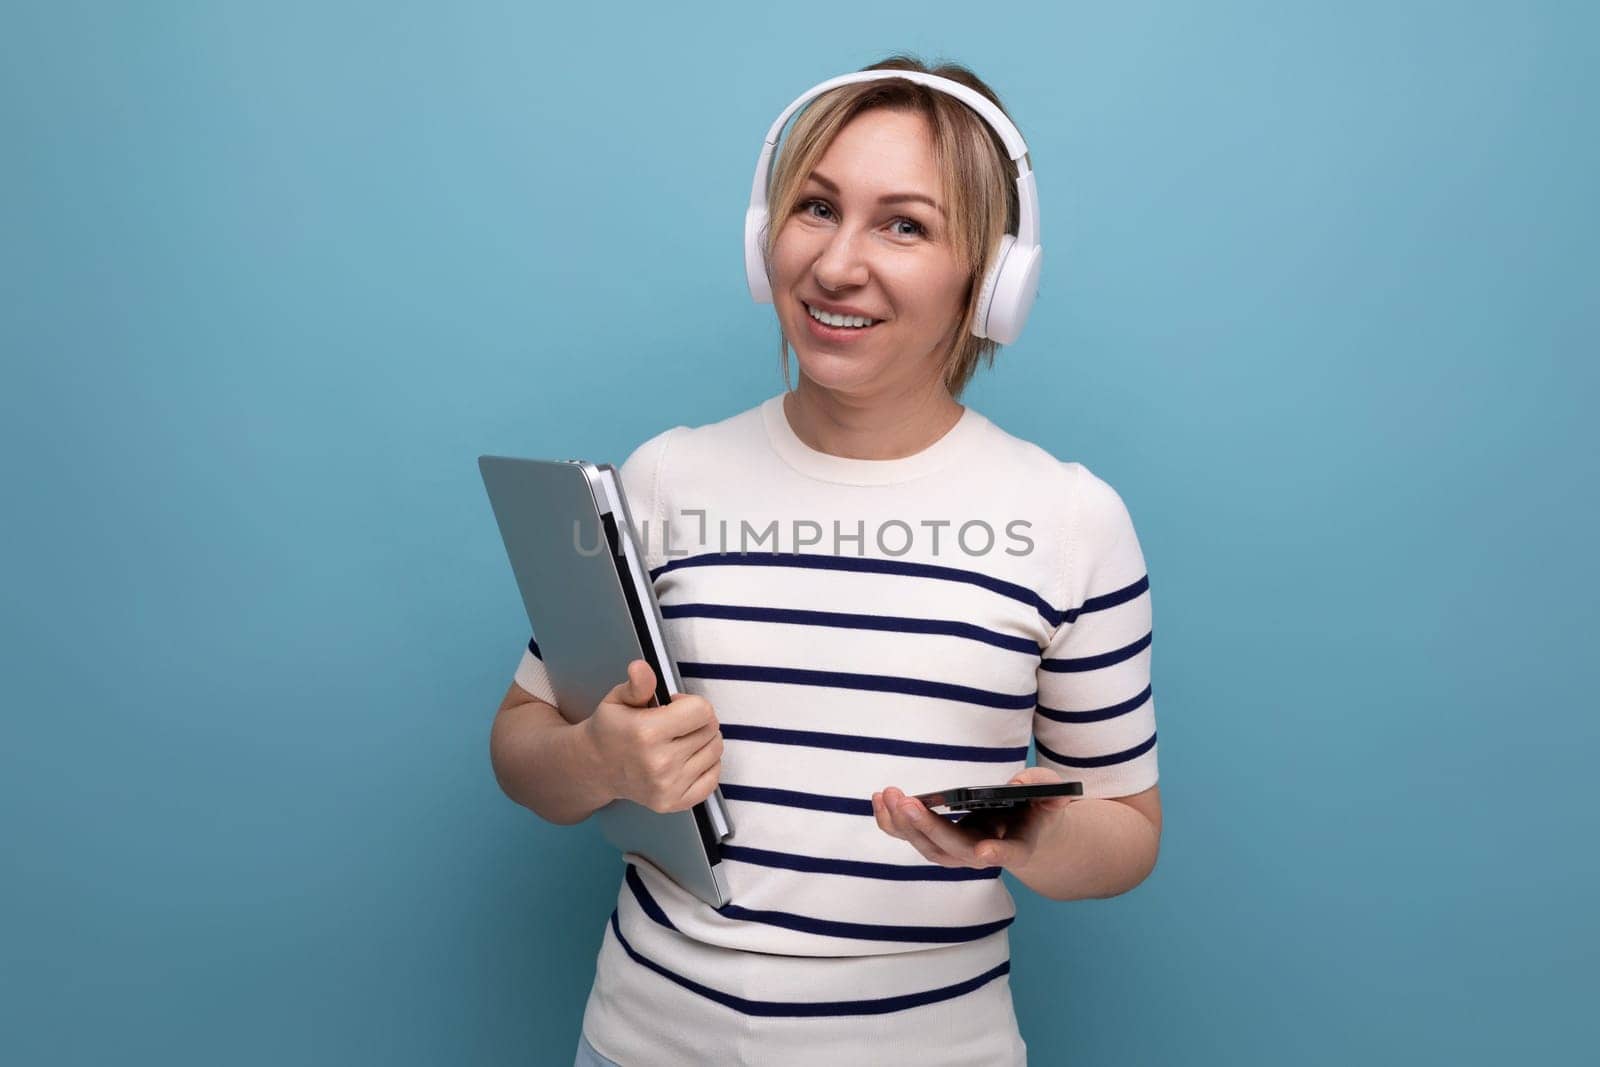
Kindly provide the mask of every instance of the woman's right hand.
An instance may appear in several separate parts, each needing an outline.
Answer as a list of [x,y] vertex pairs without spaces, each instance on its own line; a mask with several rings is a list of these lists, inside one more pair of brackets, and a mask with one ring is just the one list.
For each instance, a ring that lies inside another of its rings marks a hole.
[[656,683],[655,673],[644,659],[636,659],[628,665],[628,679],[614,687],[582,724],[606,774],[610,793],[661,813],[685,810],[706,799],[718,784],[723,742],[712,705],[702,696],[676,692],[668,706],[651,705]]

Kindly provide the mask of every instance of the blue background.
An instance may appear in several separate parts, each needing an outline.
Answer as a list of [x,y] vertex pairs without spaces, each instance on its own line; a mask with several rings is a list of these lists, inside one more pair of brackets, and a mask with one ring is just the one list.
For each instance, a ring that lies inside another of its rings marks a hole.
[[[1119,489],[1133,512],[1152,576],[1165,838],[1157,871],[1116,900],[1053,904],[1019,886],[1013,941],[1017,1008],[1037,1065],[1569,1062],[1594,1048],[1597,964],[1594,646],[1597,267],[1599,20],[1591,4],[1297,3],[807,6],[50,3],[6,4],[0,36],[0,478],[5,488],[4,713],[0,749],[0,1054],[11,1063],[567,1064],[621,865],[592,827],[549,827],[497,791],[486,739],[528,632],[474,461],[482,452],[619,461],[660,428],[718,420],[780,391],[775,320],[745,292],[738,237],[760,134],[804,87],[901,49],[966,62],[999,90],[1034,152],[1047,253],[1039,305],[1025,335],[963,398],[1013,433],[1087,465]],[[611,380],[620,417],[598,418],[593,376]]]

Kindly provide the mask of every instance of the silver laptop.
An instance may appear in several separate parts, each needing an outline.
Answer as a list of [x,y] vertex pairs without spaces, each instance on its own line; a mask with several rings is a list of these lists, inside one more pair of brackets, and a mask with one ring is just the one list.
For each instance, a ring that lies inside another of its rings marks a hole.
[[[665,641],[662,618],[619,478],[612,466],[575,460],[551,461],[480,455],[479,466],[522,598],[562,715],[572,723],[588,716],[607,693],[626,678],[627,663],[643,657],[656,674],[656,703],[669,704],[673,692],[684,692]],[[691,810],[664,814],[619,798],[595,813],[605,837],[619,849],[643,857],[694,894],[717,908],[731,901],[721,865],[720,843],[733,832],[724,801],[719,789]]]

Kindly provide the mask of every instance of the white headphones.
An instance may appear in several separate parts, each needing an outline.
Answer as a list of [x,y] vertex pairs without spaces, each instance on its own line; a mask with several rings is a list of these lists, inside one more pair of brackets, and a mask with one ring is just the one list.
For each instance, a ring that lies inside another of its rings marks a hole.
[[757,303],[773,302],[763,247],[763,232],[768,224],[767,182],[779,135],[791,115],[811,99],[838,86],[865,81],[899,78],[919,83],[957,98],[979,114],[1000,137],[1018,170],[1017,184],[1019,207],[1018,234],[1003,234],[982,285],[972,328],[973,335],[1009,345],[1020,335],[1037,293],[1042,250],[1039,240],[1038,205],[1034,175],[1022,158],[1028,150],[1018,130],[999,108],[977,91],[957,81],[916,71],[872,70],[851,73],[827,80],[809,89],[783,110],[767,135],[758,159],[745,226],[745,262],[750,293]]

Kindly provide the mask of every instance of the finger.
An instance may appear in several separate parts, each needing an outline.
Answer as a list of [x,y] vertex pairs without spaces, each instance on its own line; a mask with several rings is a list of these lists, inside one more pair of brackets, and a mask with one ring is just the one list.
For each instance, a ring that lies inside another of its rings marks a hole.
[[906,831],[914,828],[900,814],[902,806],[910,799],[899,787],[888,787],[879,794],[888,832],[897,837],[906,838]]
[[684,762],[684,772],[689,782],[696,781],[710,768],[719,763],[723,753],[723,744],[720,734],[713,732],[708,739],[691,754]]
[[1028,857],[1030,853],[1028,847],[1019,840],[1005,840],[991,839],[980,842],[974,850],[978,863],[986,867],[1000,866],[1011,867],[1020,866]]
[[662,730],[674,738],[684,736],[706,726],[716,727],[718,723],[711,704],[702,697],[679,693],[673,695],[672,701],[661,714]]
[[719,727],[715,724],[706,724],[671,740],[668,747],[683,760],[703,748],[712,738],[721,736]]
[[902,837],[926,859],[935,864],[946,867],[957,867],[968,866],[959,859],[949,854],[940,848],[916,827],[909,827]]
[[974,839],[1005,837],[1009,835],[1012,822],[1018,817],[1013,809],[999,809],[995,810],[969,812],[955,824],[964,832]]
[[647,706],[654,700],[656,688],[656,674],[645,660],[636,660],[629,664],[630,695],[635,706]]
[[946,816],[933,814],[918,797],[906,794],[897,788],[891,787],[881,792],[882,802],[886,812],[890,818],[891,824],[897,827],[910,827],[916,825],[905,817],[911,811],[920,811],[941,822],[948,821]]
[[685,792],[675,810],[685,810],[707,799],[717,786],[720,767],[720,761],[699,776]]
[[964,861],[951,854],[925,831],[930,820],[944,821],[928,813],[915,799],[907,799],[892,808],[892,821],[899,834],[928,859],[943,866],[964,866]]
[[[1051,769],[1039,766],[1027,767],[1011,779],[1009,784],[1051,784],[1065,782],[1060,774]],[[1079,798],[1067,796],[1036,798],[1028,803],[1045,811],[1060,811]]]
[[627,678],[612,689],[606,697],[609,701],[634,707],[647,707],[655,689],[655,673],[644,659],[637,659],[629,662],[627,669]]
[[961,865],[976,865],[978,861],[973,849],[981,836],[928,811],[920,802],[911,798],[902,803],[900,810],[909,824],[936,849],[952,858]]
[[872,797],[873,812],[875,820],[882,831],[892,836],[899,837],[898,832],[894,829],[890,820],[888,811],[881,792],[875,792]]

